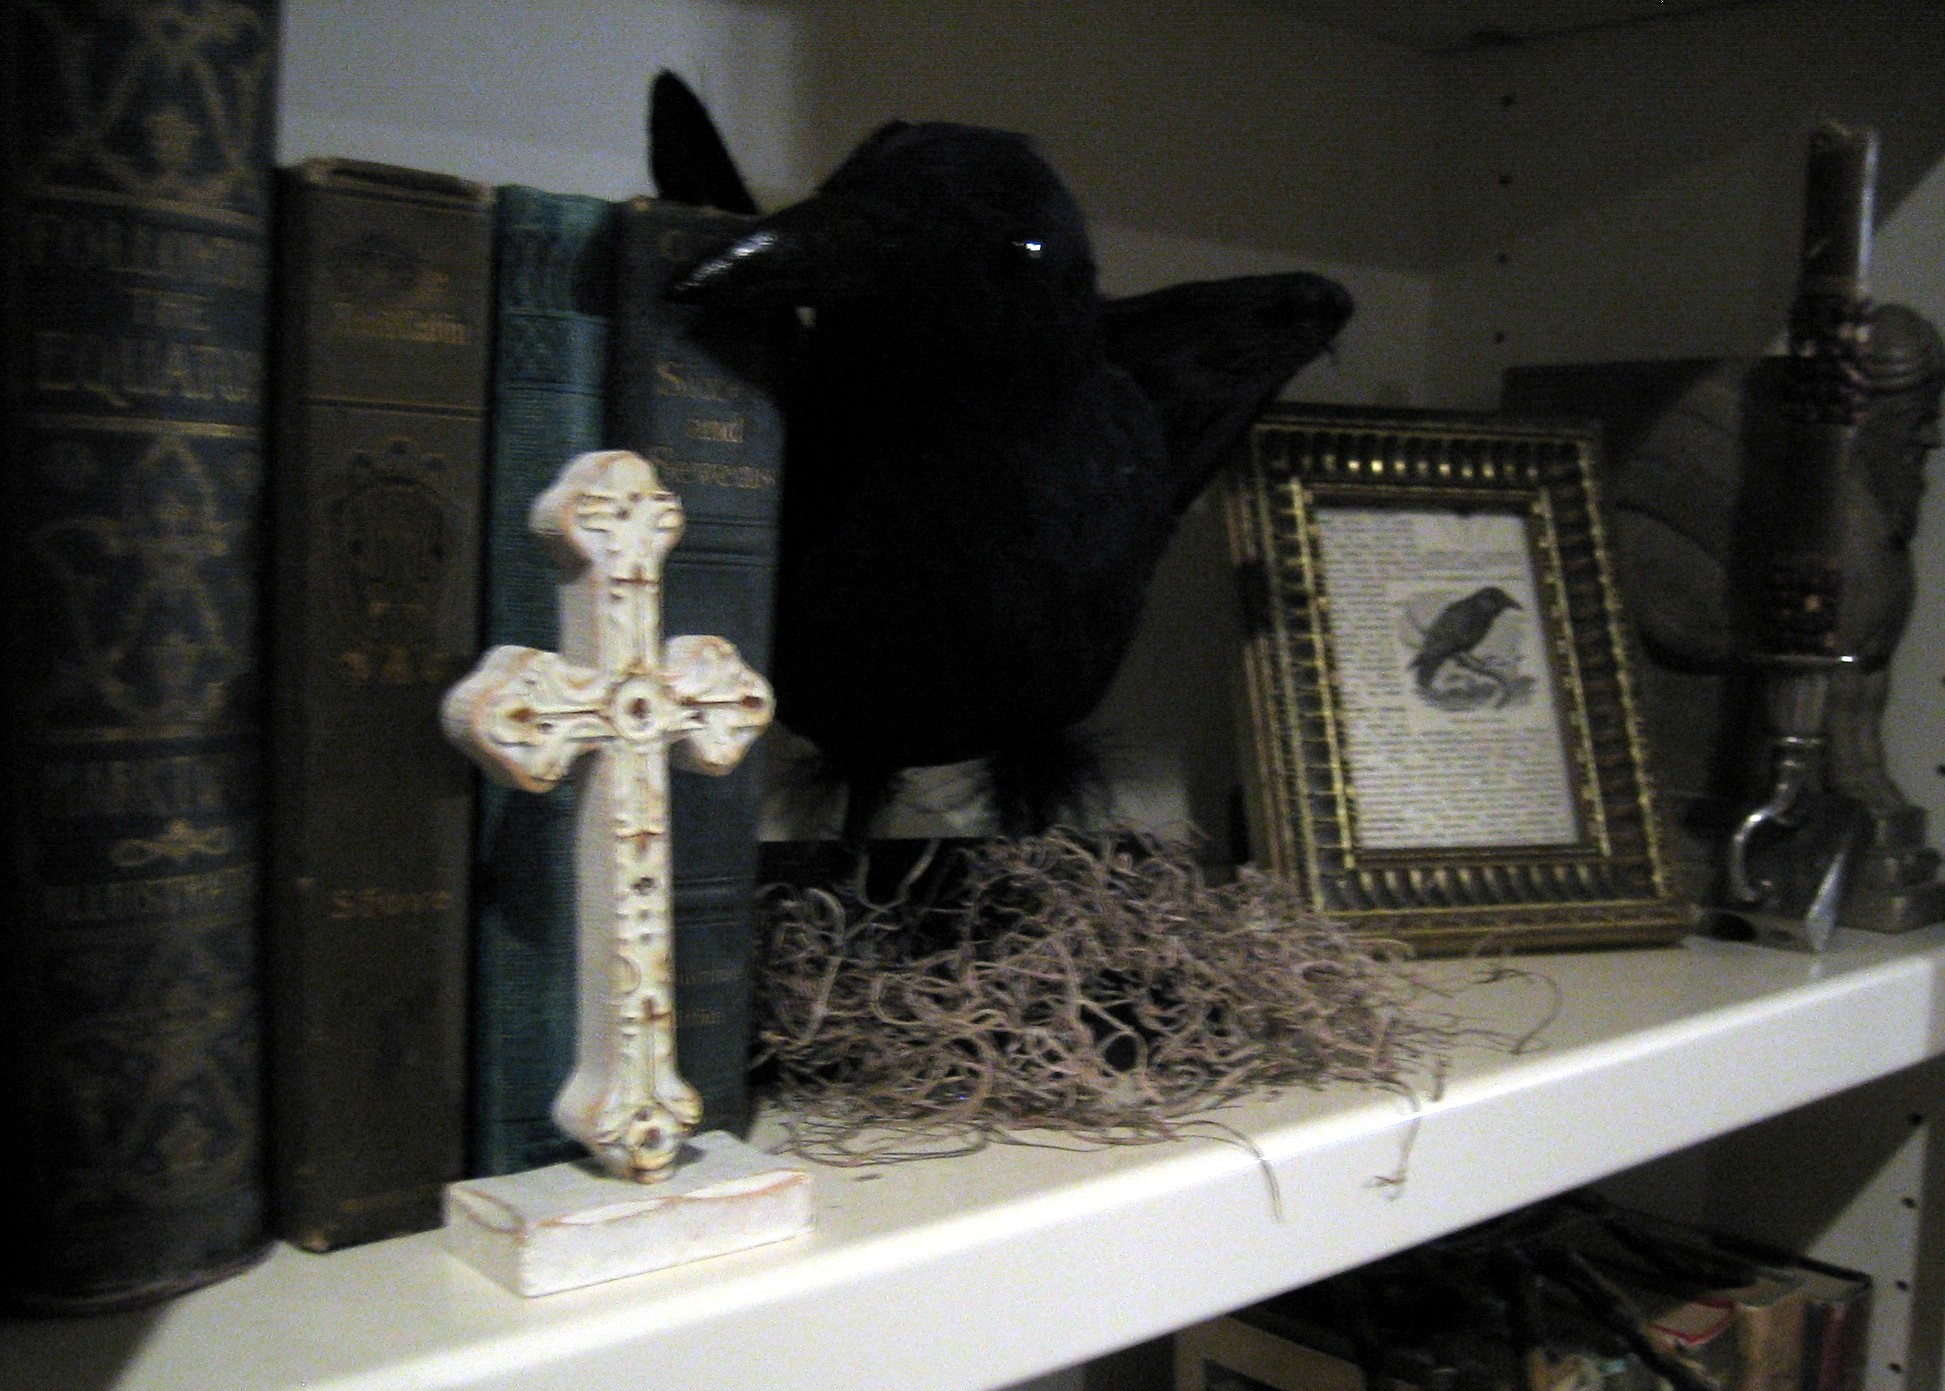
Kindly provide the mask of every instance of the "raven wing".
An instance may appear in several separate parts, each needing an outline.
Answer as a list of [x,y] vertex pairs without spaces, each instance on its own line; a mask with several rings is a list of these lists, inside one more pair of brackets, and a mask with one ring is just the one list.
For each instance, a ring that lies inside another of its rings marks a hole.
[[1106,301],[1103,308],[1108,359],[1127,372],[1157,408],[1167,445],[1171,515],[1180,515],[1228,459],[1259,412],[1297,372],[1328,348],[1354,309],[1351,295],[1337,282],[1310,273],[1294,272],[1178,284],[1145,294]]
[[759,211],[709,114],[688,86],[672,73],[662,71],[651,84],[648,107],[648,145],[650,170],[658,196],[673,201],[751,216]]

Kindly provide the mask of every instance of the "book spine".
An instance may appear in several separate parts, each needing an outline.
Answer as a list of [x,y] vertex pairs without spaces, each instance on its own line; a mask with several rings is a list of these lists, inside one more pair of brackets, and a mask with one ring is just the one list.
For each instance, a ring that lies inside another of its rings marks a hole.
[[77,3],[8,5],[0,19],[0,140],[5,142],[3,348],[10,729],[4,952],[0,957],[0,1085],[9,1102],[0,1280],[8,1303],[50,1312],[94,1312],[162,1298],[242,1269],[265,1250],[260,1090],[257,595],[275,17],[268,3]]
[[[602,445],[612,267],[612,205],[601,199],[510,185],[499,190],[495,237],[497,314],[485,557],[485,645],[513,644],[558,651],[558,570],[528,526],[529,506],[574,456]],[[550,1106],[574,1066],[576,1026],[577,901],[574,877],[574,802],[569,785],[538,796],[489,784],[481,788],[474,910],[473,1169],[481,1175],[507,1174],[575,1158],[582,1147],[557,1129]]]
[[478,655],[478,551],[490,321],[491,189],[438,174],[323,159],[284,173],[278,233],[277,432],[269,483],[273,528],[269,970],[273,1211],[278,1232],[305,1249],[324,1250],[437,1225],[443,1186],[465,1173],[469,881],[475,800],[471,766],[442,739],[437,710],[444,691]]
[[1813,1299],[1805,1312],[1805,1345],[1800,1385],[1804,1391],[1862,1391],[1868,1375],[1868,1334],[1873,1291],[1868,1279],[1845,1272],[1850,1281],[1841,1295]]
[[1800,1287],[1762,1304],[1744,1303],[1739,1304],[1737,1333],[1742,1371],[1738,1384],[1742,1391],[1797,1391],[1802,1381],[1807,1295]]
[[[666,567],[664,632],[724,636],[758,670],[768,673],[782,445],[782,417],[764,383],[772,379],[782,341],[769,318],[699,320],[695,308],[670,304],[663,293],[673,277],[742,233],[747,218],[641,197],[617,209],[615,290],[607,420],[609,445],[643,453],[684,503],[688,524]],[[678,1068],[704,1099],[703,1129],[745,1130],[748,1122],[747,1070],[754,877],[757,848],[759,776],[754,758],[723,779],[678,772],[671,775]]]

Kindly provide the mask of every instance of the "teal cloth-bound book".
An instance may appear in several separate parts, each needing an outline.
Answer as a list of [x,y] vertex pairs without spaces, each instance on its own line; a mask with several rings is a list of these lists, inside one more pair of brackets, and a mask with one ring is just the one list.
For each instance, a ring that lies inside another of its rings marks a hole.
[[[500,189],[496,231],[497,333],[486,539],[485,642],[558,650],[557,570],[528,527],[528,507],[577,453],[602,447],[612,276],[612,203],[511,184]],[[571,785],[538,796],[486,783],[482,789],[475,891],[473,1169],[486,1176],[515,1172],[573,1158],[580,1149],[553,1124],[550,1106],[572,1067],[575,1042],[576,899],[572,856],[573,800]]]
[[[530,502],[578,452],[603,447],[631,448],[651,458],[687,508],[687,530],[665,569],[665,632],[723,635],[759,670],[767,670],[782,429],[779,412],[758,382],[779,346],[771,324],[712,324],[706,347],[692,335],[696,312],[664,300],[670,277],[740,232],[744,219],[644,198],[618,206],[596,199],[511,185],[500,190],[497,271],[499,306],[491,477],[487,505],[485,642],[558,649],[557,572],[526,523]],[[504,1174],[572,1158],[580,1152],[552,1123],[551,1104],[572,1068],[575,1037],[575,911],[572,787],[541,796],[483,789],[476,888],[474,1170]],[[705,1099],[702,1128],[746,1129],[748,1029],[758,789],[753,761],[725,779],[673,773],[678,1066]]]
[[[759,671],[768,674],[783,426],[771,391],[792,318],[699,318],[696,308],[669,303],[663,293],[672,278],[741,234],[748,218],[640,197],[617,208],[615,302],[607,416],[608,444],[648,456],[686,507],[686,532],[665,563],[665,632],[724,636]],[[701,1129],[746,1130],[753,896],[757,869],[759,758],[750,758],[726,778],[672,773],[677,1041],[678,1067],[705,1102]]]

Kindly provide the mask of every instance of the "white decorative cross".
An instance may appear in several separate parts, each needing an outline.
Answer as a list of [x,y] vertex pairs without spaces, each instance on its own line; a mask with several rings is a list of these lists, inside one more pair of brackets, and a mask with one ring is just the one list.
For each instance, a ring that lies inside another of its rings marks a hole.
[[689,770],[720,775],[731,770],[771,719],[770,686],[721,637],[683,636],[661,641],[661,566],[683,529],[682,507],[642,457],[619,450],[578,456],[532,506],[529,523],[570,570],[560,596],[562,655],[516,646],[495,647],[444,699],[446,734],[497,780],[537,793],[557,785],[580,754],[595,753],[578,792],[576,851],[580,944],[578,1050],[575,1069],[553,1106],[556,1121],[616,1176],[651,1183],[667,1173],[684,1136],[701,1117],[700,1097],[677,1073],[675,1058],[668,757]]

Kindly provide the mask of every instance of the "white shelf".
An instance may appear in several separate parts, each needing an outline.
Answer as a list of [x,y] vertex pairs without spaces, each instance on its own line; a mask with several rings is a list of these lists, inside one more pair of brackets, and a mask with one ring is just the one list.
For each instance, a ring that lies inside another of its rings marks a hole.
[[[1945,930],[1899,940],[1844,933],[1822,959],[1711,941],[1663,950],[1523,958],[1517,964],[1558,984],[1563,1008],[1536,1048],[1520,1057],[1478,1048],[1459,1057],[1441,1095],[1415,1110],[1396,1097],[1352,1088],[1287,1094],[1218,1113],[1261,1152],[1207,1138],[1085,1153],[1006,1145],[973,1156],[862,1170],[817,1169],[817,1231],[795,1242],[535,1301],[519,1301],[446,1257],[431,1233],[320,1257],[281,1247],[261,1268],[145,1315],[0,1327],[0,1388],[24,1391],[480,1388],[513,1391],[701,1388],[918,1391],[1001,1386],[1134,1343],[1877,1078],[1945,1052]],[[1491,1028],[1520,1029],[1546,1007],[1543,987],[1512,979],[1462,996],[1459,1008]],[[1448,981],[1480,968],[1444,962],[1423,969]]]

